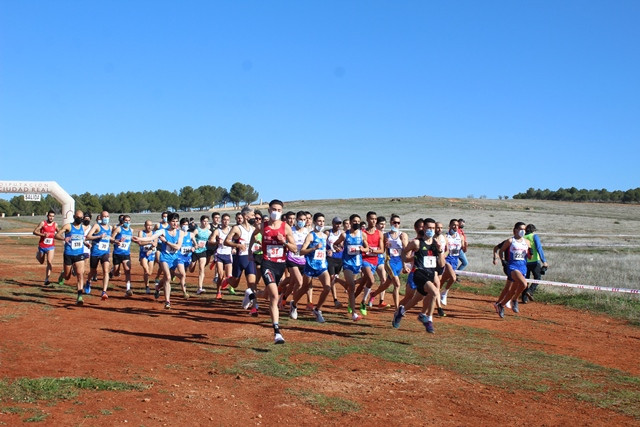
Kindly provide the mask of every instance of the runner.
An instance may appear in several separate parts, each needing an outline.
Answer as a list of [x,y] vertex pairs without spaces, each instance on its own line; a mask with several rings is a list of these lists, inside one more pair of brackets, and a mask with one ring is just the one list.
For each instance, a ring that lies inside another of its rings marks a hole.
[[[529,240],[524,238],[526,226],[524,222],[517,222],[514,227],[513,236],[506,241],[504,243],[500,249],[500,257],[506,261],[506,270],[507,276],[511,281],[508,291],[494,304],[496,311],[502,319],[504,316],[504,307],[507,302],[511,300],[511,308],[515,313],[519,313],[517,297],[526,289],[527,282],[525,277],[527,269],[527,259],[531,254],[531,248]],[[509,285],[508,281],[505,286]]]
[[176,277],[179,278],[184,299],[189,299],[190,296],[187,291],[186,282],[186,272],[191,262],[194,249],[195,236],[195,232],[189,232],[190,224],[190,219],[185,217],[180,220],[180,227],[182,236],[182,244],[179,253],[177,266],[171,271],[172,277]]
[[[286,264],[286,252],[298,250],[291,229],[286,223],[281,220],[283,204],[280,200],[274,199],[269,204],[269,220],[263,223],[262,230],[255,229],[250,242],[250,248],[256,240],[256,236],[260,231],[262,235],[262,249],[263,253],[262,270],[262,277],[266,286],[265,293],[269,299],[271,319],[274,331],[274,344],[284,344],[285,342],[279,327],[278,286],[284,272]],[[251,301],[256,301],[257,294],[249,287],[246,292],[246,298]]]
[[[131,288],[131,272],[130,249],[133,233],[131,226],[131,217],[128,215],[124,215],[122,225],[113,228],[111,235],[114,244],[113,255],[112,259],[113,259],[114,272],[119,272],[120,266],[122,264],[125,272],[126,286],[125,296],[129,297],[133,295]],[[116,277],[120,275],[114,273]]]
[[466,256],[468,249],[468,243],[464,229],[465,225],[465,220],[461,218],[457,220],[459,225],[458,232],[464,240],[463,246],[460,251],[459,256],[460,265],[456,269],[462,271],[467,267],[468,263]]
[[262,214],[259,210],[255,210],[255,221],[254,223],[255,229],[252,237],[254,241],[250,248],[250,252],[256,267],[256,278],[254,287],[249,290],[245,291],[245,297],[243,300],[243,308],[247,309],[251,308],[250,314],[254,317],[258,317],[259,313],[258,299],[253,300],[249,299],[249,295],[257,292],[257,286],[262,276],[262,263],[263,259],[262,242],[262,234],[263,218]]
[[413,280],[416,286],[417,291],[409,301],[404,305],[400,305],[396,311],[391,325],[395,328],[400,327],[400,322],[406,311],[413,307],[420,299],[426,307],[426,315],[422,313],[417,318],[422,322],[428,333],[434,333],[433,322],[433,313],[437,296],[437,288],[434,283],[439,280],[436,271],[437,266],[443,266],[446,262],[443,254],[434,239],[435,231],[435,220],[428,218],[424,220],[424,230],[419,231],[418,238],[413,240],[402,250],[403,262],[413,261],[414,265],[414,271]]
[[[107,293],[109,282],[110,263],[109,258],[112,228],[109,224],[109,212],[103,211],[100,216],[100,223],[93,226],[85,238],[91,240],[92,244],[90,262],[90,271],[88,277],[91,277],[97,274],[97,270],[98,264],[102,264],[103,282],[102,294],[101,297],[103,301],[108,299]],[[84,287],[90,288],[90,283],[88,280]]]
[[76,305],[83,305],[83,301],[84,265],[83,250],[85,234],[85,228],[82,224],[83,220],[83,211],[77,210],[74,216],[74,222],[62,226],[55,236],[55,239],[64,240],[64,255],[63,266],[64,264],[63,279],[69,280],[72,275],[72,269],[76,271],[77,285],[77,294]]
[[344,247],[343,252],[343,266],[345,279],[349,296],[349,302],[348,311],[351,315],[353,321],[358,321],[362,317],[355,312],[356,303],[355,302],[355,276],[361,272],[362,264],[362,252],[367,253],[369,248],[366,239],[363,238],[363,232],[361,229],[361,218],[356,214],[352,214],[349,219],[351,230],[340,235],[333,246]]
[[325,219],[323,213],[316,213],[313,217],[314,230],[308,233],[300,250],[300,254],[305,256],[306,263],[303,271],[304,277],[302,286],[293,296],[290,308],[290,317],[297,320],[297,302],[312,286],[312,282],[313,278],[318,278],[323,288],[317,304],[312,310],[317,322],[321,323],[325,322],[321,309],[330,291],[330,276],[327,270],[327,237],[323,232]]
[[459,252],[466,244],[464,237],[458,233],[458,226],[459,224],[457,219],[451,219],[449,225],[449,230],[446,236],[447,242],[447,248],[448,254],[446,257],[446,263],[445,270],[442,276],[442,287],[445,289],[440,293],[441,304],[446,306],[448,290],[457,279],[455,271],[459,262]]
[[[286,264],[287,270],[289,273],[290,281],[286,287],[281,286],[281,298],[284,303],[289,295],[294,295],[302,285],[303,281],[302,273],[307,260],[300,254],[300,250],[309,232],[306,226],[306,215],[304,211],[299,211],[296,215],[296,225],[291,228],[293,237],[297,247],[297,251],[290,251],[287,253]],[[290,317],[292,317],[290,311]]]
[[335,308],[340,308],[342,305],[338,299],[335,284],[339,283],[347,290],[347,285],[345,281],[338,276],[342,270],[342,255],[343,257],[342,248],[334,244],[343,232],[341,228],[342,222],[341,218],[335,216],[332,221],[332,229],[325,231],[327,238],[327,252],[328,270],[331,280],[330,285]]
[[200,224],[194,229],[195,247],[192,256],[192,262],[189,271],[194,272],[197,265],[199,270],[197,296],[205,292],[204,285],[206,265],[207,264],[208,254],[207,243],[212,233],[209,223],[209,219],[207,215],[202,215],[200,218]]
[[156,300],[159,298],[161,284],[163,286],[165,297],[165,309],[171,309],[170,294],[171,296],[171,279],[172,275],[171,270],[178,266],[178,258],[183,240],[183,233],[180,229],[180,219],[178,213],[171,213],[168,216],[169,229],[157,229],[151,237],[136,237],[132,240],[141,245],[148,244],[159,240],[161,243],[160,247],[159,266],[163,276],[162,283],[156,283],[154,296]]
[[241,276],[244,272],[247,283],[247,288],[251,288],[255,290],[256,282],[256,272],[255,263],[249,255],[249,243],[254,232],[255,217],[253,207],[245,206],[237,218],[238,224],[231,229],[224,242],[225,246],[230,246],[236,250],[236,254],[233,258],[232,269],[232,276],[229,280],[230,290],[232,294],[236,294],[234,290],[238,287]]
[[377,219],[377,215],[374,211],[369,211],[366,216],[367,220],[367,226],[364,230],[363,236],[367,243],[367,251],[362,253],[362,281],[355,292],[357,297],[364,288],[362,301],[360,305],[360,311],[362,315],[367,315],[367,304],[371,288],[375,282],[374,272],[376,271],[378,263],[378,255],[384,253],[383,240],[383,234],[376,228]]
[[217,245],[215,257],[215,262],[217,274],[217,282],[214,277],[214,281],[216,284],[216,299],[222,299],[222,290],[227,289],[228,285],[228,280],[232,275],[232,248],[223,244],[232,227],[229,226],[230,218],[229,214],[224,213],[221,218],[221,227],[213,231],[208,241]]
[[34,229],[33,234],[40,237],[36,257],[37,261],[42,265],[46,261],[46,267],[44,284],[45,288],[51,284],[49,279],[52,271],[52,266],[55,250],[55,236],[59,230],[56,222],[54,221],[55,217],[55,213],[53,210],[49,210],[47,214],[47,219],[39,223]]
[[[388,277],[385,265],[385,261],[387,260],[388,256],[387,252],[386,247],[383,253],[378,254],[378,264],[376,268],[376,272],[379,278],[380,285],[386,282]],[[384,239],[386,223],[386,218],[383,216],[378,216],[376,223],[376,227],[382,234]],[[378,308],[386,308],[388,304],[384,301],[385,295],[385,289],[379,293],[380,299],[378,306]],[[375,300],[376,299],[370,295],[369,300],[369,307],[372,307]],[[402,265],[401,259],[399,264]],[[384,248],[384,242],[383,245]]]
[[[139,251],[139,262],[143,269],[143,278],[145,286],[145,293],[150,295],[150,276],[153,269],[153,264],[156,259],[157,247],[157,240],[140,246]],[[144,224],[144,229],[139,231],[137,237],[141,238],[150,237],[153,235],[153,222],[147,219]]]
[[[153,232],[155,233],[161,230],[166,230],[170,228],[169,220],[168,220],[170,213],[167,211],[161,213],[161,221],[153,227]],[[154,282],[158,285],[160,281],[159,279],[162,273],[162,267],[158,262],[158,270]]]
[[[110,275],[110,279],[114,277],[119,277],[120,275],[120,264],[116,265],[114,261],[111,266]],[[120,214],[118,217],[118,224],[117,226],[113,226],[112,229],[123,226],[125,214]],[[115,244],[114,246],[114,251],[115,249]]]
[[[439,246],[439,248],[446,258],[449,255],[447,241],[445,234],[443,234],[443,224],[440,222],[436,222],[435,235],[434,237]],[[438,267],[436,270],[439,276],[439,281],[435,283],[438,288],[438,297],[436,300],[436,305],[439,316],[444,317],[446,316],[445,312],[444,312],[440,294],[441,289],[441,285],[443,278],[444,273],[448,267],[446,263],[443,267]]]
[[[206,265],[210,265],[210,269],[215,269],[215,255],[217,247],[216,242],[207,241],[206,247],[207,251]],[[216,229],[220,228],[221,220],[221,216],[219,212],[213,212],[211,215],[211,219],[210,228],[212,234]],[[217,283],[217,268],[215,274],[213,281],[215,283]],[[211,261],[213,257],[213,262]]]
[[[383,295],[384,291],[391,285],[394,285],[393,296],[394,306],[399,308],[400,300],[399,290],[401,285],[400,278],[404,265],[402,259],[402,251],[407,245],[409,241],[407,234],[399,230],[400,224],[400,217],[393,213],[390,218],[391,224],[391,230],[384,234],[384,246],[386,249],[386,256],[384,262],[384,268],[389,276],[385,281],[381,281],[381,285],[371,295],[372,302],[377,295]],[[380,307],[384,301],[381,299]]]

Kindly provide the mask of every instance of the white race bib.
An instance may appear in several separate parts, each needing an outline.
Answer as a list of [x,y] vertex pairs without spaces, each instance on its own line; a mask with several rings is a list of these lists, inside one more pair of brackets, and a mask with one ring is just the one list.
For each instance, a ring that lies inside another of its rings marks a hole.
[[43,241],[43,242],[45,245],[49,245],[53,244],[53,240],[55,239],[52,238],[45,238]]
[[392,257],[396,257],[400,256],[400,250],[396,248],[390,248],[389,253]]
[[198,241],[198,248],[204,248],[206,243],[205,241]]
[[173,254],[177,253],[177,250],[167,244],[166,247],[166,253],[169,254]]
[[454,247],[450,249],[450,253],[448,253],[452,256],[459,256],[459,248],[455,247]]
[[126,251],[128,250],[130,245],[130,241],[121,241],[119,244],[120,251],[121,250]]
[[268,258],[279,258],[283,257],[284,253],[284,248],[280,245],[267,245],[267,248]]
[[109,244],[108,242],[100,241],[97,246],[99,251],[108,251],[109,249]]
[[260,251],[261,247],[262,246],[258,243],[254,243],[251,249],[251,251],[255,253],[256,252]]
[[347,253],[350,255],[356,255],[360,253],[360,250],[361,246],[359,245],[348,245],[347,248]]
[[191,251],[191,247],[181,247],[181,254],[184,255],[189,254]]
[[314,255],[313,259],[316,260],[325,260],[326,258],[326,250],[316,249],[314,253]]
[[83,244],[82,240],[72,240],[71,243],[71,248],[72,250],[76,250],[82,248]]
[[513,259],[519,261],[525,260],[526,258],[526,254],[525,252],[517,251],[513,253]]
[[435,268],[436,266],[436,257],[434,256],[424,256],[423,259],[423,266],[426,268]]

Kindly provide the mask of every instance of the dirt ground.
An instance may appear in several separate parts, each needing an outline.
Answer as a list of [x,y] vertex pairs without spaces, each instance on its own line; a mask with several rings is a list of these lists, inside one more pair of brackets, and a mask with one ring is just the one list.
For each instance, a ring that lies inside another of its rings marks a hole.
[[[0,425],[21,425],[35,409],[45,414],[42,425],[268,425],[285,424],[304,425],[362,423],[377,425],[639,425],[639,420],[584,401],[560,397],[557,393],[538,393],[483,384],[439,365],[425,366],[383,361],[371,355],[351,354],[333,361],[306,354],[292,355],[294,364],[321,361],[325,367],[310,375],[282,379],[254,372],[238,372],[231,369],[238,360],[247,357],[247,347],[255,346],[258,353],[273,350],[272,333],[265,303],[258,318],[252,318],[240,307],[240,294],[215,301],[207,269],[208,293],[195,297],[195,275],[188,279],[193,296],[187,300],[176,294],[170,311],[141,290],[140,267],[134,265],[134,297],[125,298],[122,277],[113,280],[109,300],[100,301],[97,283],[82,307],[77,307],[70,285],[43,288],[44,267],[34,262],[35,247],[0,238],[1,257],[0,262],[0,379],[52,377],[84,377],[142,383],[149,387],[142,391],[81,391],[77,398],[34,403],[0,401]],[[460,325],[528,337],[525,346],[545,352],[569,356],[640,377],[640,329],[611,318],[540,303],[527,304],[518,317],[511,313],[502,321],[491,308],[488,297],[453,290],[447,309],[450,316],[435,321],[436,334],[430,335],[414,327],[415,332],[437,349],[440,325]],[[297,343],[339,339],[348,344],[351,334],[369,334],[372,340],[394,331],[390,326],[392,310],[374,309],[362,322],[355,325],[347,321],[345,309],[324,308],[327,323],[321,325],[309,320],[311,313],[301,309],[297,322],[282,316],[282,328],[289,347]],[[294,395],[291,390],[312,390],[327,396],[356,401],[360,409],[350,412],[328,411]],[[60,271],[62,249],[58,249],[53,277]],[[508,351],[508,343],[495,351]]]

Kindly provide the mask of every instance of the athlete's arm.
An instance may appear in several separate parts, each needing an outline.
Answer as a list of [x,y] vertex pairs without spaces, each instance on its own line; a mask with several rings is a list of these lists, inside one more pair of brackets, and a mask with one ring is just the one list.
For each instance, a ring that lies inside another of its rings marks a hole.
[[289,251],[293,252],[297,252],[297,245],[293,236],[291,228],[288,224],[285,223],[285,242],[283,242],[283,245],[287,247]]
[[46,237],[46,234],[40,231],[41,229],[44,225],[44,221],[41,221],[35,228],[33,232],[34,235],[41,237]]
[[[405,245],[403,249],[401,256],[404,263],[409,263],[413,262],[413,253],[417,248],[416,240],[414,240]],[[409,256],[409,253],[411,253],[411,256]]]
[[312,233],[308,233],[302,246],[300,250],[300,255],[306,255],[312,252],[318,248],[315,247],[309,247],[309,246],[313,240],[313,236]]
[[68,231],[70,231],[70,224],[65,224],[58,232],[55,236],[55,239],[60,240],[65,240],[65,238],[64,234]]

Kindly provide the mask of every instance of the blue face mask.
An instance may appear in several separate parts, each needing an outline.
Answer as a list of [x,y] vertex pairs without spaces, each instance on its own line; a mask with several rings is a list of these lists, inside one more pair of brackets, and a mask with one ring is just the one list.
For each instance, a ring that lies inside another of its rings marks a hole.
[[130,226],[130,222],[124,222],[123,225],[124,228],[129,228]]
[[109,219],[107,216],[106,218],[102,218],[102,224],[104,225],[108,225],[109,221]]
[[393,231],[394,233],[399,231],[399,229],[397,227],[393,226],[392,225],[390,229],[392,233]]
[[304,220],[299,220],[298,219],[297,224],[298,229],[300,229],[304,227],[306,223],[306,221]]
[[435,231],[431,229],[427,229],[425,232],[425,236],[428,238],[432,238],[434,236],[435,232]]

